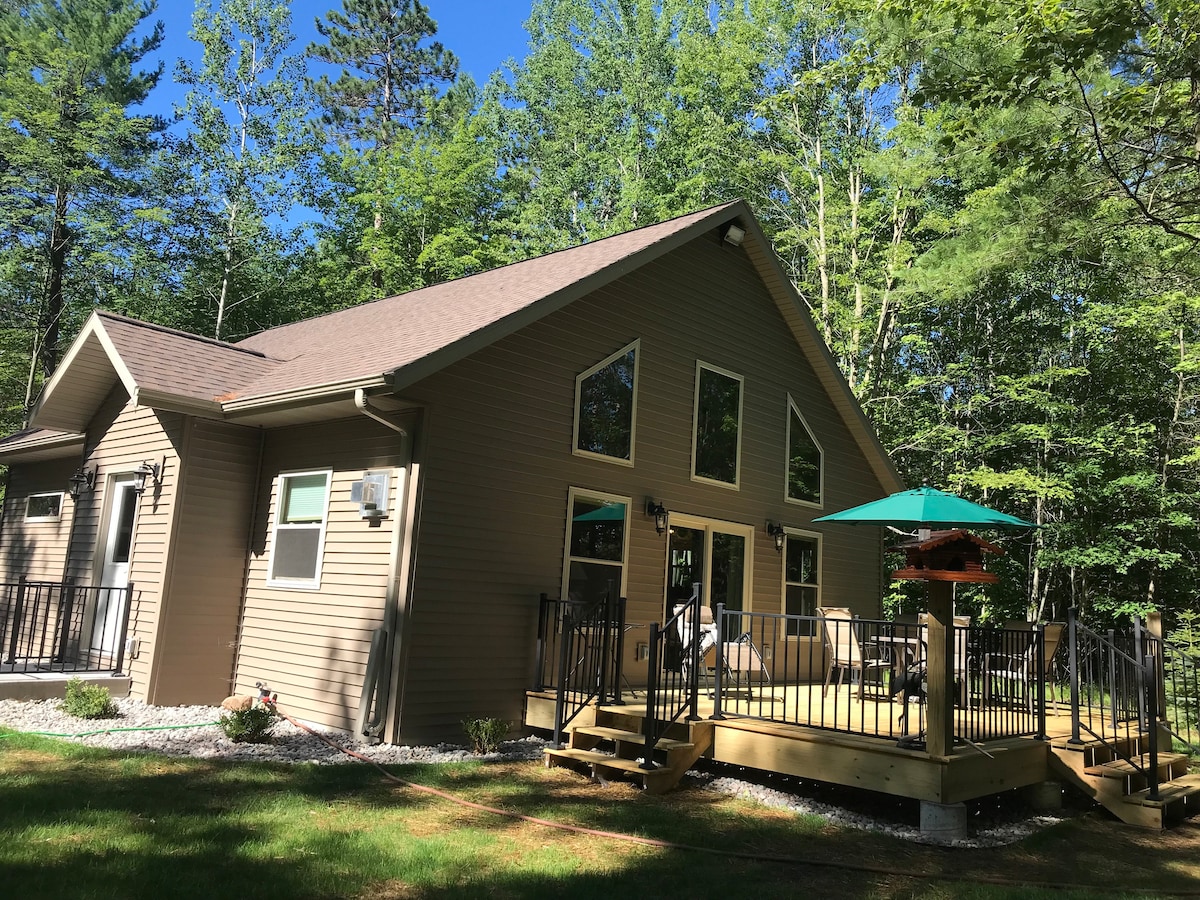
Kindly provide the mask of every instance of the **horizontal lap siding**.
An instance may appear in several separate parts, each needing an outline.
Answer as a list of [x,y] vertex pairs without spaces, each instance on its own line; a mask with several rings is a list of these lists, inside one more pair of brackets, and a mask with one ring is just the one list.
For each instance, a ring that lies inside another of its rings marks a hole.
[[[3,511],[3,527],[0,531],[0,582],[16,582],[22,575],[31,580],[58,581],[63,577],[75,506],[69,495],[65,493],[69,479],[79,466],[78,457],[68,459],[14,464],[10,466]],[[48,521],[25,521],[27,499],[30,495],[63,491],[59,517]]]
[[158,486],[148,479],[146,490],[139,499],[131,554],[130,579],[135,585],[128,635],[138,641],[139,654],[127,664],[133,682],[130,695],[144,700],[149,697],[151,670],[155,662],[158,620],[175,499],[180,477],[179,456],[185,422],[181,415],[133,405],[122,388],[113,389],[88,427],[87,466],[97,468],[96,489],[78,500],[72,538],[69,570],[81,584],[98,584],[100,577],[97,542],[104,537],[106,502],[114,476],[133,472],[142,462],[165,463]]
[[[397,500],[398,469],[403,465],[401,435],[365,417],[313,425],[284,428],[268,431],[263,448],[262,477],[251,541],[251,554],[237,659],[236,691],[251,694],[256,682],[264,682],[279,695],[279,704],[296,716],[335,728],[351,730],[358,709],[373,631],[382,625]],[[271,534],[277,512],[280,472],[333,469],[333,477],[319,591],[309,591],[267,587]],[[366,470],[387,470],[390,474],[389,517],[378,527],[370,527],[350,500],[350,489]]]
[[192,418],[186,437],[186,455],[182,468],[181,497],[171,558],[170,584],[160,624],[158,661],[152,696],[153,702],[169,705],[219,703],[230,691],[248,544],[258,472],[261,434],[258,430]]
[[[698,240],[403,391],[428,406],[420,539],[409,636],[409,654],[401,740],[455,737],[465,716],[494,715],[517,721],[531,672],[539,592],[560,593],[568,491],[572,487],[631,497],[627,576],[629,621],[662,621],[667,545],[643,511],[649,496],[676,512],[740,523],[754,527],[751,607],[758,611],[781,612],[782,560],[764,529],[766,519],[823,533],[823,600],[869,615],[879,610],[880,540],[876,529],[811,526],[811,518],[880,497],[883,490],[748,260],[713,237]],[[631,468],[571,454],[575,377],[637,338],[641,338],[635,465]],[[690,477],[694,383],[697,359],[744,376],[740,491],[694,482]],[[824,449],[826,499],[822,510],[784,502],[784,474],[788,391]]]

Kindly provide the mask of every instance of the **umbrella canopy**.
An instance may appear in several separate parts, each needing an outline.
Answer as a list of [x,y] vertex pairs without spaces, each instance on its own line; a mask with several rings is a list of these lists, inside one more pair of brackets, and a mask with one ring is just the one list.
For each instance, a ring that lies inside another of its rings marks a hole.
[[839,522],[849,524],[865,524],[910,529],[928,528],[947,529],[988,527],[997,528],[1033,528],[1035,524],[927,486],[899,492],[882,499],[828,515],[813,519],[814,522]]

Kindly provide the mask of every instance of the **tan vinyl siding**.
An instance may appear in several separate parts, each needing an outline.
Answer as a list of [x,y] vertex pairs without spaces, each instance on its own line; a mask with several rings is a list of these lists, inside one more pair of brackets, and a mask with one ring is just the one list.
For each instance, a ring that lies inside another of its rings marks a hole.
[[[627,579],[630,622],[662,621],[667,545],[643,512],[648,496],[660,501],[670,510],[754,527],[750,609],[781,612],[782,560],[763,528],[767,519],[823,533],[823,603],[849,606],[863,616],[877,613],[880,599],[880,539],[877,529],[810,526],[812,517],[877,498],[885,493],[748,259],[713,235],[695,241],[404,391],[406,397],[428,404],[422,523],[415,580],[401,741],[454,737],[464,716],[486,715],[518,720],[531,669],[539,592],[560,593],[569,487],[631,497]],[[575,380],[579,373],[640,337],[636,466],[619,465],[571,454]],[[744,377],[740,491],[691,479],[693,394],[697,359]],[[824,449],[825,501],[822,509],[785,503],[784,466],[789,392]]]
[[[0,583],[16,582],[21,575],[31,580],[58,581],[63,578],[74,511],[74,503],[66,492],[68,480],[78,467],[79,459],[72,457],[67,459],[15,464],[10,467],[4,501],[3,524],[0,535]],[[25,517],[27,500],[32,494],[63,492],[59,517],[44,521],[27,521]]]
[[98,469],[95,490],[78,500],[71,544],[69,572],[80,584],[95,585],[100,581],[97,541],[103,539],[111,484],[117,475],[133,472],[143,461],[164,463],[158,486],[148,481],[145,493],[139,498],[130,561],[130,580],[136,585],[130,613],[128,637],[138,641],[139,653],[127,664],[132,680],[131,696],[146,700],[155,653],[155,639],[176,493],[179,481],[179,453],[184,425],[182,416],[133,405],[122,389],[113,389],[89,425],[86,448],[87,465]]
[[[328,726],[349,730],[357,713],[373,631],[382,625],[397,500],[398,471],[403,464],[400,435],[364,417],[313,425],[274,429],[265,435],[257,512],[252,533],[249,573],[237,661],[236,691],[253,694],[256,682],[266,682],[291,714]],[[272,533],[278,509],[280,472],[333,469],[319,592],[266,586]],[[389,470],[389,517],[376,528],[360,517],[357,504],[350,501],[351,486],[368,470]]]
[[180,472],[179,507],[169,572],[169,588],[159,621],[157,666],[149,700],[161,705],[218,704],[230,691],[258,468],[261,433],[257,430],[192,418],[185,433],[185,461]]

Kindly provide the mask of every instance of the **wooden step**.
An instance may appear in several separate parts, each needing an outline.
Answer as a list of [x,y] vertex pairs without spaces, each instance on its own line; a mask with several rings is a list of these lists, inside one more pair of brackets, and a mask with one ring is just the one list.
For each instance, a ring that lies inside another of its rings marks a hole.
[[[1088,767],[1083,771],[1090,776],[1104,778],[1119,778],[1123,779],[1139,777],[1144,777],[1142,773],[1150,769],[1150,754],[1144,754],[1133,758],[1132,762],[1120,758]],[[1182,766],[1186,769],[1188,758],[1185,754],[1169,753],[1158,753],[1157,766],[1160,772],[1164,770],[1169,773],[1175,766]]]
[[635,774],[647,771],[641,768],[639,761],[617,757],[598,751],[567,748],[559,750],[547,748],[544,752],[551,757],[570,760],[578,763]]
[[[617,743],[626,743],[644,746],[645,738],[644,734],[627,731],[621,729],[605,726],[585,726],[587,727],[576,728],[573,733],[588,735]],[[656,745],[657,749],[668,750],[683,750],[690,749],[695,745],[690,742],[680,741],[665,738],[661,738]]]
[[1164,808],[1180,802],[1190,801],[1193,797],[1200,800],[1200,774],[1188,774],[1160,784],[1159,789],[1159,798],[1154,800],[1149,799],[1149,788],[1129,794],[1125,798],[1125,802],[1140,806]]

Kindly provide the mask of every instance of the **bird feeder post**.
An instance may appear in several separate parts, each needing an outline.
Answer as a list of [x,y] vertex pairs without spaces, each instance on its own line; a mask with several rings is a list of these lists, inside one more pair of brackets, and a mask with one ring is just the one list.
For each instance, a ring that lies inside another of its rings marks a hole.
[[953,583],[949,581],[931,581],[927,582],[928,599],[927,640],[927,717],[926,750],[931,757],[949,756],[953,748],[954,731],[955,675],[952,663],[954,650],[953,611]]

